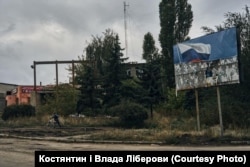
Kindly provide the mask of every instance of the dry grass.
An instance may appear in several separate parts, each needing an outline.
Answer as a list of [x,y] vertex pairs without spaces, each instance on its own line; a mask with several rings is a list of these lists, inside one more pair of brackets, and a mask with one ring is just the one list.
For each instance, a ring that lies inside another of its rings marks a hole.
[[232,140],[233,141],[238,141],[245,140],[249,141],[250,137],[250,135],[242,133],[239,133],[232,130],[226,132],[222,138],[219,133],[209,129],[210,130],[203,130],[199,132],[195,131],[191,131],[173,130],[168,130],[146,129],[114,129],[116,130],[109,131],[109,130],[101,132],[91,134],[88,139],[93,140],[110,140],[117,141],[115,140],[122,141],[131,141],[154,142],[159,142],[167,144],[177,144],[188,145],[192,144],[196,145],[196,144],[200,145],[221,144],[230,144]]
[[165,135],[169,135],[169,132],[167,131],[159,131],[152,129],[114,129],[111,131],[105,131],[93,134],[89,137],[92,139],[99,140],[114,140],[127,141],[125,140],[134,141],[162,141],[167,136]]
[[116,123],[118,119],[116,118],[100,117],[82,117],[84,118],[80,117],[69,117],[65,118],[66,117],[62,118],[64,121],[66,125],[73,126],[95,126],[99,127],[102,126],[106,127],[107,126],[111,126],[115,123]]
[[[141,141],[158,142],[177,143],[181,142],[185,143],[186,138],[188,138],[188,140],[197,140],[194,138],[200,138],[204,136],[204,132],[190,131],[189,132],[178,130],[168,130],[148,129],[115,129],[111,131],[105,131],[97,133],[92,134],[89,138],[89,139],[96,140],[110,140],[131,141]],[[179,141],[182,140],[184,141]]]
[[[215,126],[207,128],[205,130],[204,126],[200,132],[196,132],[196,123],[195,119],[180,120],[176,118],[164,117],[159,114],[154,114],[154,118],[146,120],[144,128],[138,129],[127,129],[117,128],[113,125],[117,125],[118,119],[117,118],[97,117],[85,117],[81,118],[65,117],[61,117],[59,118],[63,126],[74,127],[113,127],[102,131],[98,131],[90,134],[89,139],[94,140],[110,140],[133,141],[139,141],[160,142],[172,144],[198,143],[202,143],[211,140],[220,140],[220,126]],[[23,118],[14,119],[6,121],[0,120],[0,127],[32,127],[43,126],[47,123],[50,118],[50,114],[37,117]],[[246,140],[250,139],[249,129],[227,129],[224,133],[224,138],[232,140]]]
[[[117,118],[97,117],[59,117],[60,123],[65,126],[75,127],[78,126],[108,126],[113,125],[116,121],[117,123]],[[6,121],[1,120],[0,123],[1,126],[6,127],[27,127],[42,126],[46,125],[51,118],[51,115],[38,115],[40,116],[29,117],[17,118]]]
[[23,117],[25,118],[11,119],[7,121],[1,121],[1,126],[4,127],[30,127],[39,125],[41,123],[35,118],[37,117]]

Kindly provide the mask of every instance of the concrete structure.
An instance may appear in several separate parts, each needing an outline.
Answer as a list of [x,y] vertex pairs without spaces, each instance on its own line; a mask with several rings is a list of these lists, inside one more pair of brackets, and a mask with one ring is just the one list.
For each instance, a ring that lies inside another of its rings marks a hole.
[[[30,104],[33,106],[37,106],[41,104],[43,100],[45,94],[52,93],[53,93],[54,89],[55,86],[58,86],[58,80],[56,84],[57,85],[38,86],[36,84],[32,85],[19,85],[12,84],[0,83],[0,112],[3,111],[4,107],[7,106],[15,104]],[[137,72],[142,70],[144,63],[131,62],[129,63],[125,63],[124,66],[125,66],[127,75],[132,77],[137,78]],[[80,61],[76,61],[72,60],[74,61],[52,61],[36,62],[31,66],[34,70],[34,83],[36,83],[36,65],[45,64],[56,64],[56,72],[57,70],[57,66],[58,64],[67,63],[72,63],[72,67],[74,67],[74,63],[80,63]],[[75,84],[76,83],[72,82],[72,86],[79,89],[79,85],[75,85]],[[72,81],[75,81],[74,80],[74,75],[72,73]]]
[[133,77],[133,78],[137,78],[138,76],[137,77],[137,72],[141,72],[142,68],[145,63],[130,62],[130,63],[123,64],[125,65],[127,75]]
[[[11,94],[6,95],[6,100],[7,104],[6,104],[7,106],[17,104],[31,104],[31,92],[35,91],[34,90],[34,86],[24,85],[20,86],[18,86],[11,91]],[[37,91],[41,91],[43,88],[43,86],[38,86],[36,87]]]
[[0,112],[3,112],[4,108],[6,105],[6,100],[5,98],[8,93],[10,93],[10,90],[14,89],[18,86],[14,84],[4,83],[0,83]]
[[53,92],[54,87],[53,85],[43,86],[36,86],[36,91],[34,91],[34,86],[28,85],[21,85],[17,86],[13,89],[5,96],[6,102],[6,106],[12,105],[29,104],[33,106],[36,106],[42,103],[42,99],[44,98],[45,94],[48,94]]

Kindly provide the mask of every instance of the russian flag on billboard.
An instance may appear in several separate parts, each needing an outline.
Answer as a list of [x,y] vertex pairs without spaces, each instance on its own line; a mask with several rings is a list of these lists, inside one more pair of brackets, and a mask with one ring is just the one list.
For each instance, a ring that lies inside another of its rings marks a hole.
[[211,53],[211,46],[210,44],[198,43],[182,43],[177,45],[181,54],[181,59],[180,57],[181,62],[199,62],[203,60],[208,60]]

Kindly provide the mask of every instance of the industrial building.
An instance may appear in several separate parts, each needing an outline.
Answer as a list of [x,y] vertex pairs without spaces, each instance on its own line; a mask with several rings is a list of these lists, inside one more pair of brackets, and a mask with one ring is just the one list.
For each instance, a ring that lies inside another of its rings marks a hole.
[[0,112],[3,112],[4,108],[7,104],[6,100],[5,98],[9,90],[15,89],[18,85],[14,84],[4,83],[0,83]]
[[[0,83],[0,112],[4,112],[3,111],[5,107],[10,105],[29,104],[33,106],[36,106],[41,104],[43,99],[45,95],[49,93],[53,93],[55,85],[48,85],[44,86],[40,85],[41,86],[35,85],[20,85],[4,83]],[[144,63],[139,63],[133,62],[135,63],[126,63],[126,71],[127,75],[133,77],[137,77],[137,72],[138,70],[142,70],[142,67]],[[80,87],[77,85],[73,85],[73,87]]]

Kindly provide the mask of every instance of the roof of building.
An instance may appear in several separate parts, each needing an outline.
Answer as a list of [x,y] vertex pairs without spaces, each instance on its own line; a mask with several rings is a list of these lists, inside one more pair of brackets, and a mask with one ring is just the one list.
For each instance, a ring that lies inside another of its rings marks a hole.
[[4,85],[15,86],[19,86],[16,84],[4,83],[0,82],[0,85]]

